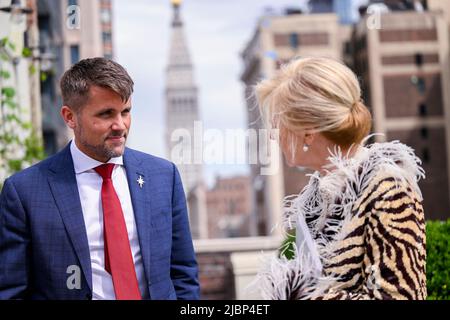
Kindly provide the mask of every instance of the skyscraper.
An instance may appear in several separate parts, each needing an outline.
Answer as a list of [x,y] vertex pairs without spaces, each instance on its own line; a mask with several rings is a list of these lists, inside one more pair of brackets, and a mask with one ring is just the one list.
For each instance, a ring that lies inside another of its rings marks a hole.
[[168,156],[177,164],[182,179],[186,195],[202,182],[202,164],[194,164],[194,157],[197,150],[193,149],[194,141],[194,123],[199,120],[198,99],[198,90],[194,80],[193,71],[193,67],[184,33],[183,23],[180,14],[181,0],[172,0],[173,11],[172,32],[169,60],[166,72],[166,115]]
[[113,40],[112,33],[113,35],[112,15],[113,11],[112,6],[112,0],[100,0],[100,14],[102,34],[103,49],[103,53],[104,57],[109,59],[113,59],[114,55],[113,48]]
[[58,82],[62,75],[72,64],[76,63],[82,59],[101,56],[113,58],[112,45],[112,32],[111,13],[112,9],[110,0],[37,0],[41,58],[46,58],[46,65],[40,68],[47,74],[41,85],[42,117],[42,124],[45,150],[48,155],[53,154],[66,145],[72,137],[72,131],[68,129],[58,113],[62,102]]
[[419,185],[423,193],[425,217],[429,219],[448,219],[450,210],[450,183],[449,179],[450,165],[450,93],[449,40],[448,26],[443,12],[417,12],[410,10],[385,13],[380,16],[382,28],[367,28],[368,15],[357,25],[355,35],[355,71],[361,77],[365,102],[371,109],[374,120],[374,132],[386,135],[376,137],[377,141],[388,140],[400,140],[413,148],[422,161],[426,174],[426,179],[420,181]]
[[[257,26],[254,35],[245,48],[242,54],[244,69],[240,79],[244,82],[247,106],[248,129],[258,130],[264,127],[253,93],[254,85],[262,79],[272,77],[280,66],[296,56],[327,56],[342,60],[343,44],[342,38],[343,28],[339,24],[337,15],[333,13],[304,15],[300,14],[288,14],[284,16],[262,16]],[[288,167],[283,163],[274,175],[261,175],[261,164],[251,164],[252,206],[251,219],[253,220],[251,224],[256,226],[256,230],[251,230],[251,234],[260,236],[274,234],[272,230],[282,215],[282,203],[284,196],[299,193],[307,182],[306,171]],[[260,148],[265,152],[265,148]]]

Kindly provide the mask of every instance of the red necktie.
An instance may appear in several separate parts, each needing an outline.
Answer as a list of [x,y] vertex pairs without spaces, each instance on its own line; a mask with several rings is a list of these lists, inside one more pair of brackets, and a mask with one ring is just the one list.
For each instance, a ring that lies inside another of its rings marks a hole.
[[94,169],[103,179],[101,194],[103,210],[104,230],[105,268],[112,276],[115,294],[117,300],[141,300],[141,296],[139,288],[132,255],[125,221],[120,201],[115,191],[111,177],[115,164],[104,164]]

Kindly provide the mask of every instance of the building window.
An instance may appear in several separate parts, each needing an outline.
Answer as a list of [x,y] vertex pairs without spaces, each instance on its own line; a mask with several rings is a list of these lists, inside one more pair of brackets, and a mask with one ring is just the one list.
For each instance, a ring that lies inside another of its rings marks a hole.
[[411,83],[416,86],[417,90],[422,94],[425,94],[426,89],[426,85],[425,80],[423,77],[412,76],[411,79]]
[[77,45],[72,45],[71,47],[70,45],[71,62],[72,64],[76,64],[80,59],[79,46]]
[[427,11],[428,11],[428,0],[421,0],[420,2],[422,5],[424,10]]
[[111,14],[110,10],[106,9],[102,9],[101,14],[101,21],[106,24],[110,23],[112,19],[111,18]]
[[430,157],[428,148],[424,148],[422,151],[422,159],[424,163],[429,163],[430,161]]
[[291,47],[295,49],[297,49],[299,45],[299,43],[298,34],[296,33],[291,33],[289,36],[289,42]]
[[44,146],[45,151],[47,155],[52,155],[56,153],[57,151],[57,144],[56,135],[54,131],[52,130],[44,130],[43,134]]
[[423,54],[417,53],[419,54],[415,54],[415,64],[419,67],[421,67],[423,64],[424,63]]
[[421,136],[423,139],[427,139],[429,135],[429,133],[428,128],[424,127],[422,127],[421,130]]
[[352,42],[350,41],[346,41],[344,44],[345,52],[344,50],[345,54],[351,55],[353,53],[353,49]]
[[422,103],[421,105],[420,103],[419,109],[419,113],[421,117],[426,117],[427,115],[427,107],[426,105]]
[[110,32],[103,32],[102,35],[104,44],[105,43],[111,43],[112,41],[112,36]]
[[418,83],[417,85],[418,89],[421,94],[425,94],[426,87],[425,83],[425,79],[421,77],[418,78]]

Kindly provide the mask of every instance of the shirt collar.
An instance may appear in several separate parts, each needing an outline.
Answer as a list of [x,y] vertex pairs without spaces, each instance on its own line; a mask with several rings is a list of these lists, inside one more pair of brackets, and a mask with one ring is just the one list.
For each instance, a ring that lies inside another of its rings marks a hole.
[[[77,174],[91,170],[103,164],[105,164],[92,158],[87,155],[80,150],[73,139],[70,146],[70,149],[74,165],[75,173]],[[107,163],[112,163],[118,165],[123,165],[123,156],[115,157],[110,159]]]

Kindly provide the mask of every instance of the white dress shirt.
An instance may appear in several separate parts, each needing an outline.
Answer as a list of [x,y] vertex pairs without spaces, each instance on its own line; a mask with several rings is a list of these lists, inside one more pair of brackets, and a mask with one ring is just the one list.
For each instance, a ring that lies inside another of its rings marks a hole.
[[[101,191],[103,179],[94,169],[103,163],[93,159],[82,152],[76,145],[75,141],[72,141],[70,148],[73,160],[77,183],[87,234],[91,261],[93,298],[95,300],[114,300],[115,296],[113,284],[111,275],[105,269],[104,243],[103,226],[103,212],[101,198]],[[123,163],[123,157],[112,158],[107,162],[116,164],[112,174],[112,180],[115,190],[120,201],[126,224],[133,259],[140,290],[143,298],[148,298],[148,290],[146,281],[136,225],[126,173]]]

